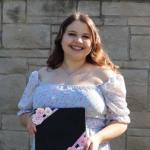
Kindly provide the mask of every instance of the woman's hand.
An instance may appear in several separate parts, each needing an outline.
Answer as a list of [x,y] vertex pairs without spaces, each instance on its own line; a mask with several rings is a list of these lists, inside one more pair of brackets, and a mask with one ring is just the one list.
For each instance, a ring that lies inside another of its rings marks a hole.
[[32,121],[32,117],[30,115],[27,120],[27,126],[26,124],[27,131],[28,131],[30,135],[34,136],[36,131],[36,126]]
[[124,133],[126,131],[128,124],[126,123],[122,123],[114,121],[115,122],[112,122],[104,128],[98,132],[93,136],[92,136],[89,138],[88,138],[86,143],[85,150],[97,150],[99,145],[100,144],[108,142]]
[[98,137],[96,136],[98,135],[95,135],[89,138],[87,138],[86,147],[85,145],[85,150],[98,150],[99,144],[101,143],[101,139]]

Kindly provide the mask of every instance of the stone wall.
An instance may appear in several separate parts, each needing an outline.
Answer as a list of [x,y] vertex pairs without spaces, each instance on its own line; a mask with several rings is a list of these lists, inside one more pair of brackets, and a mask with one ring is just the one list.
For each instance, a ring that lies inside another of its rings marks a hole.
[[127,132],[120,138],[112,142],[113,150],[149,150],[150,146],[150,89],[150,8],[150,4],[147,0],[123,1],[103,0],[102,4],[99,0],[1,0],[0,3],[0,70],[0,150],[29,150],[30,144],[30,140],[29,136],[23,127],[20,126],[18,119],[16,115],[17,109],[17,104],[27,82],[29,73],[33,70],[37,70],[39,67],[44,66],[49,53],[49,50],[53,48],[53,42],[58,30],[59,25],[65,17],[76,10],[87,13],[93,18],[97,26],[100,30],[105,49],[110,55],[116,64],[120,65],[122,73],[125,77],[127,88],[127,97],[128,105],[131,111],[131,117],[132,121]]

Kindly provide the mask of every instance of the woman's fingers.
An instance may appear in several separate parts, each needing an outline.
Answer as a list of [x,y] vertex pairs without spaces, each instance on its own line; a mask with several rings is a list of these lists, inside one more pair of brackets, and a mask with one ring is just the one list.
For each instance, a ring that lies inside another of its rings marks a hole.
[[35,123],[33,127],[34,133],[37,131],[36,128]]
[[29,125],[27,129],[30,135],[34,135],[36,131],[36,127],[33,123],[33,125]]
[[88,150],[94,150],[93,147],[93,143],[91,143]]
[[36,131],[36,126],[32,121],[30,117],[28,120],[27,127],[27,129],[30,135],[34,135],[37,130]]
[[95,137],[93,136],[94,137],[87,138],[85,148],[84,150],[97,150],[99,146],[99,143]]
[[83,150],[89,150],[90,144],[91,146],[91,142],[90,138],[87,138],[86,145],[85,144],[85,149]]

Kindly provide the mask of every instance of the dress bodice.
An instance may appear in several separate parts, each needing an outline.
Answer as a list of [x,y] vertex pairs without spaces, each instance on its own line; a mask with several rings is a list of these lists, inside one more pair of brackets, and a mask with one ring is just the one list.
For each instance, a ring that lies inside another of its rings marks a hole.
[[86,85],[88,86],[79,85],[54,84],[48,83],[40,80],[38,71],[35,71],[30,74],[29,81],[21,98],[18,105],[19,109],[18,116],[26,112],[31,112],[35,109],[39,107],[63,108],[70,107],[84,107],[86,114],[86,122],[87,134],[90,136],[94,134],[106,126],[106,124],[113,120],[129,123],[130,122],[129,113],[129,109],[127,108],[126,97],[126,90],[123,77],[119,74],[117,74],[113,77],[112,77],[106,82],[102,84],[96,85]]

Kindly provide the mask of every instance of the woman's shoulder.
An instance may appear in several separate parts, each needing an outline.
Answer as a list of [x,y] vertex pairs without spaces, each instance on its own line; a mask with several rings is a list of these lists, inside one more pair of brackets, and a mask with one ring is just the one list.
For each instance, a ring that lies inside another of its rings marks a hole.
[[48,76],[46,75],[53,71],[53,69],[46,67],[42,67],[38,70],[39,78],[41,79],[46,76]]
[[46,72],[47,71],[47,67],[41,67],[38,71],[39,74],[42,74]]
[[51,80],[57,76],[58,76],[58,70],[57,72],[58,68],[57,69],[53,69],[48,67],[43,67],[41,68],[40,68],[38,72],[39,74],[39,79],[42,81],[49,81],[51,78]]
[[53,72],[55,69],[54,69],[47,67],[42,67],[38,70],[39,74],[45,74]]
[[105,68],[95,65],[90,66],[92,67],[91,71],[92,69],[94,73],[97,77],[101,78],[101,80],[105,83],[106,82],[111,78],[115,77],[117,75],[118,74],[109,68]]

